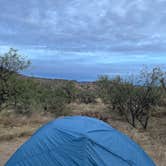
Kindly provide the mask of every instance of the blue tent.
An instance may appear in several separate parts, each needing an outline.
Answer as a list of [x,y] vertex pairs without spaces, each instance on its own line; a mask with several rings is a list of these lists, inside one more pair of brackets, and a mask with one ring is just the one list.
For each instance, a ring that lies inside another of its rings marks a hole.
[[6,164],[6,166],[156,166],[153,162],[143,150],[134,142],[129,138],[123,134],[113,128],[109,125],[99,120],[93,118],[77,116],[70,117],[60,118],[47,124],[38,130],[26,143],[21,146],[9,160]]

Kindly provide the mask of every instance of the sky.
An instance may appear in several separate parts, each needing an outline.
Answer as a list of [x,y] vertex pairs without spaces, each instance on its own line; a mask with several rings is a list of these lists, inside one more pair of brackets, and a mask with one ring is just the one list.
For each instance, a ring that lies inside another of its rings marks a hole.
[[13,47],[17,49],[23,54],[27,56],[32,62],[31,68],[24,73],[41,77],[74,79],[79,80],[93,80],[99,75],[103,74],[114,75],[118,74],[125,75],[139,71],[142,65],[154,66],[159,65],[165,68],[166,64],[166,0],[80,0],[20,0],[0,0],[0,53],[5,52],[8,48]]

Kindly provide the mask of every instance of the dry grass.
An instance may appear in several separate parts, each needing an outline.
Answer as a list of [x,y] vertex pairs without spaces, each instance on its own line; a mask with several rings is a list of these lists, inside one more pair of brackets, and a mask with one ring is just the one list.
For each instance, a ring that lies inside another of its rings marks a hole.
[[0,144],[0,166],[4,166],[5,162],[8,160],[9,156],[11,156],[21,144],[22,144],[29,138],[27,137],[21,137],[19,138],[14,138],[9,141],[1,141]]
[[[72,110],[72,115],[85,115],[89,116],[96,117],[109,123],[115,128],[121,131],[137,142],[154,160],[157,166],[165,166],[166,160],[166,115],[162,113],[156,113],[152,118],[150,122],[148,130],[146,131],[134,128],[124,121],[120,119],[116,118],[116,114],[112,113],[108,115],[108,110],[106,106],[100,102],[94,104],[79,104],[73,103],[68,105],[67,109]],[[42,125],[53,119],[50,115],[42,115],[37,113],[30,116],[30,117],[14,115],[0,117],[0,166],[2,166],[10,155],[30,136],[31,136],[34,131]],[[162,108],[163,112],[165,110]]]
[[40,114],[34,113],[34,114],[28,117],[27,116],[13,115],[13,114],[9,116],[1,116],[0,119],[0,141],[6,140],[7,141],[12,140],[10,139],[16,138],[28,136],[32,135],[33,132],[43,124],[46,123],[52,119],[50,116],[43,116]]

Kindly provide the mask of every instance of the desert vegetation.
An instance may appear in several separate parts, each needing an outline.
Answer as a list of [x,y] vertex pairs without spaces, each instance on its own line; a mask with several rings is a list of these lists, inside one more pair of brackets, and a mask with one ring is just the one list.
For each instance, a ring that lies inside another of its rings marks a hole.
[[26,60],[18,54],[16,50],[11,49],[5,55],[0,57],[0,92],[1,96],[0,101],[0,111],[6,110],[8,109],[12,110],[17,113],[27,114],[32,112],[38,110],[45,112],[49,112],[53,113],[57,115],[64,115],[65,106],[72,102],[82,102],[87,104],[94,102],[96,97],[93,90],[87,87],[82,86],[78,86],[77,82],[72,81],[58,80],[55,81],[51,80],[46,80],[44,81],[40,79],[31,78],[25,77],[19,74],[19,72],[27,68],[30,64],[30,62]]
[[111,108],[119,113],[119,116],[123,116],[127,122],[131,124],[134,127],[136,127],[138,123],[136,122],[139,122],[141,126],[145,129],[147,128],[148,122],[153,110],[152,108],[161,104],[161,102],[165,96],[164,87],[165,89],[165,73],[159,68],[154,68],[153,70],[149,72],[145,70],[143,70],[140,74],[140,78],[137,83],[133,83],[132,81],[125,80],[118,76],[114,79],[110,80],[107,76],[101,76],[97,83],[99,91],[99,95],[102,99],[104,103],[108,103]]
[[138,127],[142,126],[142,128],[146,129],[150,118],[153,113],[153,108],[157,106],[164,105],[166,96],[165,90],[166,82],[166,73],[158,67],[154,68],[150,71],[145,68],[140,72],[140,77],[137,76],[137,80],[133,82],[133,79],[124,79],[118,76],[111,80],[108,76],[100,76],[98,80],[95,82],[87,84],[72,81],[60,80],[45,80],[27,77],[20,75],[19,72],[25,69],[30,66],[30,61],[26,60],[23,56],[19,55],[17,51],[11,48],[8,52],[1,56],[0,57],[0,113],[4,110],[13,110],[13,112],[23,114],[28,114],[34,111],[49,112],[57,116],[64,115],[71,113],[65,111],[66,105],[73,103],[86,103],[84,104],[95,103],[101,99],[103,103],[107,105],[108,108],[118,113],[117,115],[122,117],[130,124],[134,127]]
[[[16,138],[29,137],[38,127],[56,117],[68,115],[84,115],[98,118],[111,124],[112,126],[121,130],[127,134],[143,146],[147,152],[151,153],[157,162],[160,163],[159,159],[164,163],[165,152],[162,147],[166,142],[165,138],[166,134],[165,128],[166,106],[166,72],[157,67],[151,70],[143,69],[140,74],[137,80],[131,79],[125,79],[118,76],[112,79],[107,76],[100,76],[96,82],[88,83],[80,83],[75,81],[42,79],[24,76],[19,73],[30,66],[30,61],[18,54],[17,50],[11,49],[6,53],[0,56],[0,141],[8,141]],[[153,151],[154,147],[150,150],[144,146],[144,142],[141,137],[142,133],[146,135],[146,139],[156,141],[148,142],[148,146],[152,146],[151,144],[161,147],[162,150],[158,149],[162,154],[155,158]]]

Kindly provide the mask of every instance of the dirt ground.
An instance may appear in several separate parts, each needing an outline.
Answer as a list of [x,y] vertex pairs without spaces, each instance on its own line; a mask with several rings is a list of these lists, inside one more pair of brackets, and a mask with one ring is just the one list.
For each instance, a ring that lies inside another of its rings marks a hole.
[[8,159],[10,155],[11,156],[13,152],[15,152],[18,147],[23,144],[23,141],[24,143],[27,139],[27,137],[22,137],[24,138],[18,138],[8,141],[1,141],[0,144],[0,166],[3,166]]
[[[105,120],[109,123],[115,128],[121,131],[127,135],[139,144],[148,154],[153,159],[157,166],[166,166],[166,115],[160,115],[152,117],[151,121],[150,121],[148,130],[146,131],[139,129],[134,128],[124,121],[117,119],[113,116],[107,116],[107,114],[103,114],[100,110],[105,110],[105,106],[100,104],[98,105],[78,105],[74,104],[69,106],[73,109],[73,114],[82,114],[83,112],[89,116],[95,116],[98,118]],[[37,129],[43,124],[53,119],[53,117],[40,115],[36,114],[29,118],[25,117],[19,117],[15,118],[11,117],[4,118],[0,118],[0,166],[3,166],[10,156],[15,152],[17,148],[25,142],[32,134]],[[95,110],[95,112],[92,111]]]

